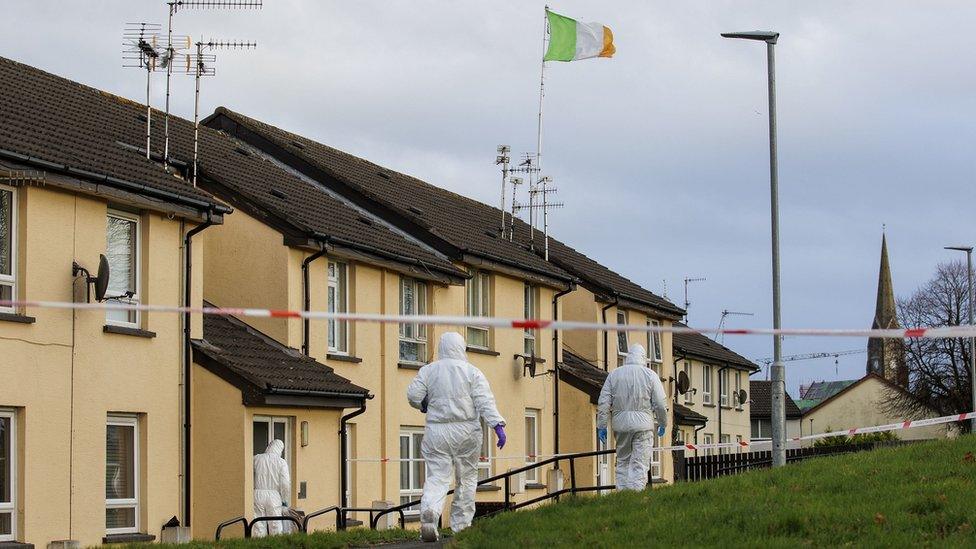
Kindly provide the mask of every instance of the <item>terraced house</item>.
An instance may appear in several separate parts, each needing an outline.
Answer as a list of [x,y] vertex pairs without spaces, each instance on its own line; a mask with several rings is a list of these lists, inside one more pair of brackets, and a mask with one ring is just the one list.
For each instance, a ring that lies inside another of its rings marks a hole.
[[[675,370],[674,377],[682,376],[688,379],[688,390],[682,394],[674,394],[675,422],[675,441],[705,444],[749,441],[751,437],[751,405],[749,376],[760,370],[757,365],[714,340],[701,334],[675,334],[674,339]],[[702,450],[705,455],[740,450]]]
[[[180,315],[126,311],[92,311],[5,306],[0,313],[0,350],[3,356],[0,386],[0,544],[44,545],[53,540],[76,540],[85,545],[128,540],[152,540],[169,517],[183,516],[186,465],[184,392],[187,370],[184,353],[187,335],[201,336],[199,321],[187,326]],[[107,298],[111,302],[201,305],[202,271],[190,267],[201,263],[202,247],[188,245],[202,228],[219,223],[231,210],[145,155],[144,108],[117,97],[0,57],[0,298],[82,303],[93,299],[89,279],[97,276],[101,253],[107,258]]]
[[[533,248],[528,224],[516,220],[512,242],[502,237],[499,230],[500,210],[221,107],[206,122],[268,153],[281,162],[448,257],[472,275],[466,285],[465,314],[511,317],[534,317],[597,321],[608,324],[608,331],[566,334],[565,344],[593,367],[616,367],[622,351],[635,336],[611,328],[618,323],[668,325],[684,311],[557,240],[549,239],[549,261],[542,258],[538,239]],[[542,379],[530,382],[542,388],[540,398],[551,392],[548,402],[553,403],[559,390],[561,426],[557,433],[552,430],[553,410],[543,410],[546,400],[525,409],[525,448],[539,448],[537,452],[594,450],[595,446],[595,409],[585,404],[589,396],[564,382],[547,389]],[[538,364],[553,364],[553,355],[561,362],[563,344],[551,332],[515,334],[474,327],[466,329],[470,353],[476,355],[474,363],[487,372],[503,371],[519,377],[527,355],[535,354]],[[649,364],[667,377],[672,365],[670,335],[636,338],[651,350]],[[656,476],[671,478],[671,461],[657,457]],[[529,477],[530,490],[543,488],[541,473]],[[598,464],[594,461],[591,473],[595,482]],[[486,475],[499,469],[486,464]],[[506,384],[495,391],[508,393]],[[492,451],[486,440],[486,455]]]

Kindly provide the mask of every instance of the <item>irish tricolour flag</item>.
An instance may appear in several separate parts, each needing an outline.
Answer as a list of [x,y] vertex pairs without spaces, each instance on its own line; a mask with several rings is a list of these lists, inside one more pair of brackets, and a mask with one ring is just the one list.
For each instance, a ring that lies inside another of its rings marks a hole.
[[572,61],[597,57],[612,57],[615,52],[612,33],[609,28],[599,23],[583,23],[547,10],[546,13],[550,31],[550,39],[543,61]]

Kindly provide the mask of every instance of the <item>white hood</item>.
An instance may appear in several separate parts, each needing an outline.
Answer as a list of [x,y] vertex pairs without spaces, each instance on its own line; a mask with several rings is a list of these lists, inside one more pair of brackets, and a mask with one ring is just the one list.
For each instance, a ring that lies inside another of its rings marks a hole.
[[647,361],[647,356],[646,351],[642,345],[638,343],[634,343],[629,346],[627,354],[623,363],[624,364],[646,365]]
[[264,453],[266,454],[273,455],[279,457],[283,457],[284,444],[281,440],[277,439],[273,439],[268,445]]
[[437,356],[438,360],[453,359],[467,362],[466,349],[466,344],[464,339],[458,332],[447,332],[441,335],[438,345],[438,352]]

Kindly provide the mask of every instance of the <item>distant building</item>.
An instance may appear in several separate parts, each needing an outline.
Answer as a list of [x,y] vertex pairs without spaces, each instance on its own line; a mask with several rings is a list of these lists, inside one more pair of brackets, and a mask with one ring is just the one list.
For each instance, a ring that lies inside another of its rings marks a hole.
[[[751,440],[771,440],[771,421],[772,411],[771,398],[772,392],[771,387],[772,381],[750,380],[750,400]],[[786,434],[787,438],[800,436],[800,423],[802,414],[798,406],[788,393],[785,394]]]
[[[892,339],[870,338],[868,344],[868,355],[866,369],[866,374],[875,374],[903,387],[908,387],[908,372],[904,359],[904,342],[899,339]],[[877,293],[876,310],[872,325],[872,329],[893,329],[900,328],[898,321],[885,235],[883,235]]]
[[800,390],[800,398],[795,402],[803,413],[851,385],[859,381],[855,379],[850,380],[822,381],[812,383],[808,385],[801,385]]

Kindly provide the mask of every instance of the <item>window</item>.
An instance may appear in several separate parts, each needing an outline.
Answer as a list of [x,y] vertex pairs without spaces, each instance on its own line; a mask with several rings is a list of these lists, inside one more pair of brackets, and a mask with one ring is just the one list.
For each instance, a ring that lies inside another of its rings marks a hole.
[[17,440],[15,430],[15,417],[12,411],[6,411],[0,410],[0,542],[16,540],[16,511],[17,507],[15,482],[16,478],[16,453],[14,448]]
[[[703,439],[703,445],[709,445],[714,443],[714,436],[711,434],[704,434]],[[703,454],[707,456],[713,454],[713,449],[709,448],[703,449]]]
[[751,419],[751,440],[765,440],[771,438],[771,419]]
[[729,370],[726,368],[724,368],[719,371],[720,406],[729,407]]
[[484,420],[481,420],[482,432],[482,443],[479,455],[479,461],[477,466],[478,470],[478,480],[480,481],[489,478],[492,473],[492,462],[493,446],[490,433],[493,433],[493,431]]
[[[724,434],[720,436],[720,443],[725,444],[729,443],[730,441],[730,435],[729,435]],[[725,454],[730,453],[728,448],[720,448],[719,451],[720,454]]]
[[[110,274],[106,296],[120,302],[134,304],[139,302],[140,270],[140,222],[139,217],[110,210],[107,217],[106,255],[110,269]],[[106,314],[106,321],[111,324],[127,326],[139,326],[139,312],[127,310],[109,310]]]
[[[656,363],[663,363],[663,351],[660,332],[648,332],[647,339],[647,350],[649,362]],[[647,325],[656,328],[660,327],[660,321],[656,320],[648,319]]]
[[[15,190],[0,186],[0,300],[16,300],[16,225],[16,199]],[[0,307],[4,311],[13,311],[12,307]],[[3,531],[0,527],[0,536]]]
[[[399,435],[400,453],[400,505],[421,499],[425,472],[425,466],[421,454],[421,449],[424,433],[423,428],[402,428]],[[419,504],[403,510],[409,515],[415,515],[419,513]]]
[[[524,284],[524,304],[523,317],[526,319],[533,319],[537,318],[539,313],[538,308],[537,288],[529,284]],[[523,353],[527,356],[534,356],[537,351],[537,340],[538,330],[526,328],[524,331],[524,348]]]
[[742,380],[741,379],[741,374],[738,370],[733,372],[735,391],[733,395],[733,399],[735,406],[738,410],[742,410],[744,403],[740,401],[739,396],[741,389]]
[[693,381],[692,372],[693,371],[691,363],[689,361],[685,361],[683,366],[683,370],[686,375],[688,379],[689,384],[688,385],[689,389],[684,395],[684,402],[688,404],[694,404],[694,392],[692,389],[693,385]]
[[281,440],[284,444],[284,458],[288,464],[290,470],[294,470],[291,452],[291,419],[286,417],[254,416],[252,424],[253,438],[252,454],[257,455],[264,452],[269,444],[274,440]]
[[[490,316],[490,275],[484,271],[473,270],[471,279],[466,282],[467,303],[466,312],[467,316],[485,317]],[[482,349],[488,349],[490,344],[489,330],[488,326],[468,326],[466,330],[467,338],[467,344],[472,347]]]
[[[343,313],[348,312],[348,264],[331,261],[328,264],[328,313]],[[329,352],[344,354],[348,352],[348,321],[328,320],[328,348]]]
[[741,454],[743,450],[742,443],[744,438],[740,435],[736,435],[736,441],[737,445],[735,449],[735,453],[737,454]]
[[[427,325],[419,323],[401,323],[399,327],[399,354],[401,362],[422,364],[428,360],[427,334],[428,332]],[[409,278],[401,277],[400,292],[400,315],[427,315],[427,283]]]
[[653,429],[653,449],[651,455],[650,471],[652,479],[658,479],[662,478],[661,473],[661,452],[659,449],[661,446],[660,438],[657,434],[657,426],[655,425]]
[[131,416],[109,416],[107,423],[106,442],[105,494],[106,500],[106,532],[110,534],[117,533],[134,533],[139,531],[139,485],[140,481],[138,448],[139,444],[137,417]]
[[[619,362],[621,365],[628,351],[628,332],[621,330],[617,330],[617,342]],[[617,325],[627,325],[627,316],[626,311],[617,310]]]
[[[540,411],[536,409],[526,409],[525,414],[525,445],[526,465],[538,462],[538,458],[540,443],[539,423]],[[527,483],[539,483],[539,468],[525,471],[525,479]]]
[[713,367],[709,365],[703,365],[703,393],[702,400],[703,404],[712,404],[712,387]]

